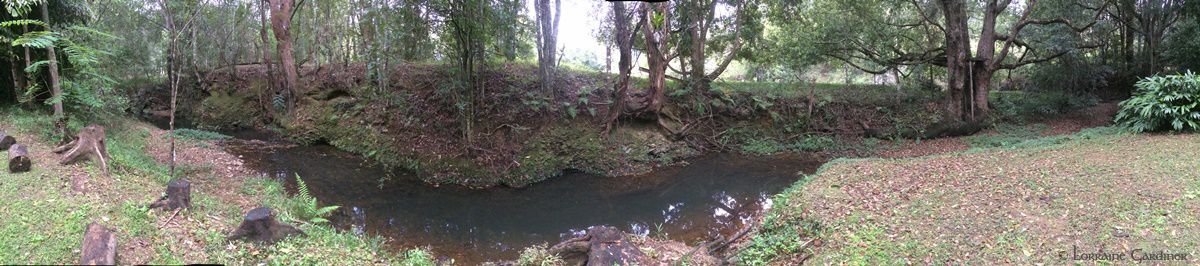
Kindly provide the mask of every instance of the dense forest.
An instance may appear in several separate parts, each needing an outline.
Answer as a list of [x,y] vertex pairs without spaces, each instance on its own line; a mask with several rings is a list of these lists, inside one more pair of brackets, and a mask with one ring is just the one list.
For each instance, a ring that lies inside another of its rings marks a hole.
[[202,263],[246,264],[557,265],[621,265],[974,264],[999,261],[1016,264],[1158,261],[1195,264],[1200,258],[1200,178],[1197,174],[1200,118],[1200,8],[1200,2],[1179,0],[737,0],[611,1],[575,0],[5,0],[0,22],[0,68],[0,148],[8,150],[0,231],[0,263],[163,264]]

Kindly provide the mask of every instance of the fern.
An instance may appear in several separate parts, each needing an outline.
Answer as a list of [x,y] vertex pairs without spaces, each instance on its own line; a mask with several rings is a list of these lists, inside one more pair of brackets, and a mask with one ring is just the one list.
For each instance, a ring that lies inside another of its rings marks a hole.
[[15,20],[0,22],[0,27],[6,27],[4,28],[23,26],[30,26],[47,27],[47,24],[44,22],[39,20],[25,19],[18,19],[20,20]]
[[12,41],[12,46],[17,46],[40,49],[45,49],[50,47],[54,47],[54,44],[59,41],[59,33],[51,31],[32,31],[23,34],[16,39]]
[[298,192],[294,200],[292,208],[295,218],[301,221],[315,224],[326,223],[330,222],[326,218],[334,211],[340,207],[335,205],[331,206],[320,207],[316,198],[311,195],[306,183],[301,179],[299,175],[295,175]]

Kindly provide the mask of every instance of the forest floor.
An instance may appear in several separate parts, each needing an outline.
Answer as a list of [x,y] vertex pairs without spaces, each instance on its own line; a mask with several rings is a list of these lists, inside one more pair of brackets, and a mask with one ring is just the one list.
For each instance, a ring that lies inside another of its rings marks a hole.
[[[1064,264],[1097,262],[1096,253],[1113,255],[1102,262],[1122,264],[1153,258],[1161,259],[1150,263],[1189,264],[1200,262],[1200,170],[1200,134],[1130,134],[1114,127],[1090,128],[1068,135],[1106,117],[1085,113],[1025,126],[997,126],[995,130],[973,136],[934,140],[935,144],[883,153],[884,158],[840,159],[829,163],[775,198],[774,208],[767,214],[758,233],[742,245],[737,262],[750,265],[793,265],[802,263],[863,265],[922,264]],[[1090,111],[1102,112],[1115,107],[1102,105]]]
[[[217,148],[212,140],[181,135],[178,144],[178,173],[192,183],[192,209],[176,212],[145,208],[164,192],[167,181],[168,142],[166,132],[143,123],[123,118],[90,119],[89,123],[101,124],[107,126],[108,148],[113,158],[111,175],[102,175],[98,165],[91,162],[63,166],[57,163],[58,155],[50,153],[52,124],[48,116],[15,110],[0,111],[0,129],[17,138],[19,143],[28,147],[34,163],[32,172],[12,174],[7,172],[7,159],[0,163],[4,171],[0,175],[0,232],[0,261],[7,263],[38,264],[74,264],[79,262],[81,242],[87,223],[96,222],[114,231],[118,239],[117,262],[121,264],[147,264],[224,263],[241,265],[267,262],[290,265],[337,264],[374,264],[433,265],[432,255],[419,249],[400,253],[388,251],[383,239],[340,232],[330,226],[299,222],[292,218],[292,209],[305,203],[286,194],[280,182],[251,175],[236,157]],[[290,238],[270,246],[225,240],[226,235],[240,223],[245,212],[257,206],[270,206],[278,212],[280,220],[298,226],[308,236]],[[77,130],[83,123],[76,123],[71,126]]]

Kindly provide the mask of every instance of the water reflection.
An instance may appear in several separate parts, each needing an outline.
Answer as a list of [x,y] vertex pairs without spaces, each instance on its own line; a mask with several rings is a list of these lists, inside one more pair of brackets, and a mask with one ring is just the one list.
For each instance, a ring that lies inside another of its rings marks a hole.
[[[581,235],[587,227],[595,225],[621,226],[638,235],[662,235],[694,244],[721,234],[731,234],[771,204],[770,197],[798,179],[797,172],[812,172],[821,161],[796,157],[747,157],[721,154],[693,160],[686,166],[660,169],[651,174],[612,178],[573,173],[525,188],[476,190],[445,186],[438,188],[427,186],[409,175],[384,171],[359,158],[326,146],[302,147],[283,145],[268,139],[264,141],[234,141],[227,145],[230,151],[243,156],[247,166],[261,171],[270,177],[287,182],[292,190],[295,175],[299,174],[314,195],[324,204],[346,206],[332,221],[341,228],[359,234],[379,235],[393,239],[390,243],[398,248],[429,246],[438,254],[450,257],[463,264],[476,264],[487,260],[514,259],[521,248],[540,243],[553,244],[561,240]],[[378,177],[392,175],[391,180],[381,186]]]

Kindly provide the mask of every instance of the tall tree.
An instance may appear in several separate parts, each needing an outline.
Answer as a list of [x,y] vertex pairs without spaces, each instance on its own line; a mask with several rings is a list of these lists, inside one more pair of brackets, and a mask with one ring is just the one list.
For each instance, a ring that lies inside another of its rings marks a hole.
[[610,107],[608,119],[604,130],[606,134],[610,131],[613,125],[621,116],[625,109],[630,77],[632,69],[632,37],[629,14],[626,10],[625,2],[615,1],[612,4],[612,17],[614,29],[612,33],[618,52],[618,71],[617,80],[614,84],[612,97],[613,103]]
[[[47,51],[49,74],[49,78],[52,94],[51,98],[53,103],[53,114],[55,118],[55,124],[58,135],[62,137],[63,141],[67,140],[68,134],[66,130],[66,118],[64,113],[63,104],[64,99],[59,77],[59,71],[55,46],[52,44],[46,47]],[[47,29],[51,24],[48,8],[49,2],[40,5],[40,12]]]
[[[785,16],[788,10],[810,15],[804,19],[792,21],[782,20],[783,34],[797,34],[805,38],[788,39],[788,46],[809,48],[812,54],[837,60],[868,73],[885,74],[895,69],[920,65],[934,65],[947,67],[947,94],[943,105],[953,120],[973,124],[986,116],[989,110],[988,99],[992,79],[998,71],[1015,69],[1026,65],[1047,62],[1071,52],[1098,47],[1085,42],[1079,34],[1091,28],[1106,5],[1087,5],[1091,1],[1055,2],[1051,4],[1075,4],[1094,11],[1087,19],[1088,23],[1080,25],[1033,0],[1015,3],[1010,0],[988,0],[979,5],[963,0],[817,0],[810,3],[777,3],[773,17]],[[1028,26],[1040,26],[1041,30],[1059,31],[1062,42],[1050,44],[1026,39]],[[980,21],[979,25],[970,25],[969,21]],[[860,30],[864,27],[872,27],[870,31]],[[1004,26],[997,26],[1005,21],[1009,24]],[[858,14],[850,18],[844,14]],[[1008,29],[1004,33],[996,29]]]
[[550,4],[551,0],[536,0],[535,11],[538,22],[538,39],[537,46],[538,50],[539,72],[543,91],[548,92],[553,85],[553,81],[557,64],[557,59],[556,55],[557,45],[558,28],[561,12],[561,0],[554,0],[555,6],[553,11],[550,10]]
[[294,0],[267,0],[269,1],[272,30],[275,36],[277,47],[276,51],[280,60],[280,67],[284,75],[282,84],[283,94],[283,98],[287,105],[289,111],[294,109],[296,100],[299,94],[298,85],[299,76],[294,54],[293,41],[291,30],[291,22],[295,4]]

